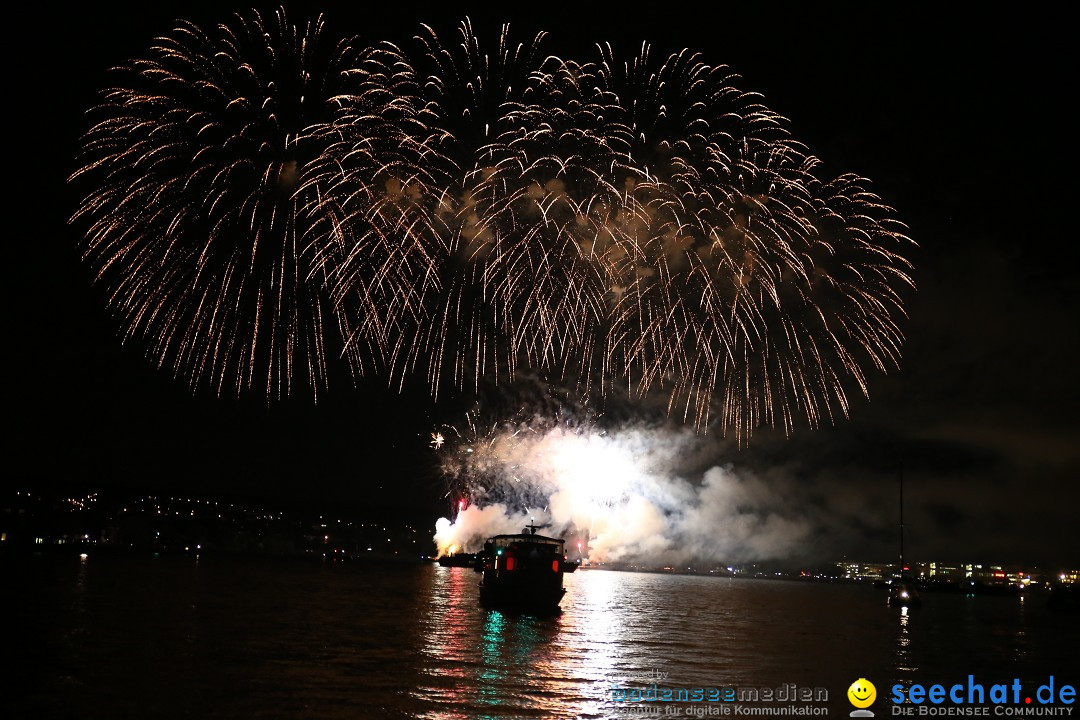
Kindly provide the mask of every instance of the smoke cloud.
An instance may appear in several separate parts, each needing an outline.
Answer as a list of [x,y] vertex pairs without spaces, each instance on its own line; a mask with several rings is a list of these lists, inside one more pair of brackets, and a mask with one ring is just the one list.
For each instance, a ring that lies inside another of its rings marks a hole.
[[757,561],[799,555],[814,535],[816,523],[806,514],[812,499],[800,500],[798,487],[785,477],[762,478],[729,465],[714,465],[701,470],[703,458],[716,451],[716,441],[678,427],[625,427],[609,431],[591,427],[549,426],[535,422],[504,425],[449,450],[448,466],[465,501],[454,521],[439,519],[435,538],[441,550],[475,551],[491,535],[520,532],[530,521],[545,527],[545,533],[566,537],[572,558],[581,542],[581,555],[593,562],[655,564]]

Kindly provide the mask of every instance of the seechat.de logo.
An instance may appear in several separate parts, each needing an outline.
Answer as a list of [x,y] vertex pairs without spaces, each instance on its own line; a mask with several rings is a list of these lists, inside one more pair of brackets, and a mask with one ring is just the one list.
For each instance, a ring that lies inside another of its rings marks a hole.
[[927,685],[915,682],[908,687],[901,683],[893,685],[888,699],[893,703],[893,715],[960,715],[1037,716],[1071,714],[1076,698],[1076,687],[1051,676],[1033,692],[1024,686],[1019,678],[1012,678],[1011,682],[986,685],[969,673],[965,681]]
[[873,704],[876,698],[876,688],[871,682],[864,678],[859,678],[848,687],[847,694],[849,701],[856,709],[850,713],[850,717],[874,717],[874,713],[866,708]]

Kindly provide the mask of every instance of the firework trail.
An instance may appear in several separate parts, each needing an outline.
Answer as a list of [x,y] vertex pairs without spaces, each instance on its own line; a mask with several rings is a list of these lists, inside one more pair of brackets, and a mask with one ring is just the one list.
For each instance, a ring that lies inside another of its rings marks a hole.
[[240,19],[211,36],[187,24],[127,70],[128,84],[106,92],[100,120],[85,137],[83,166],[74,177],[96,182],[74,218],[89,225],[85,252],[130,335],[144,335],[157,361],[224,390],[263,385],[268,394],[287,392],[302,366],[313,386],[324,382],[327,334],[342,345],[356,373],[380,373],[396,383],[422,375],[436,396],[444,386],[471,390],[531,372],[576,386],[576,392],[602,400],[616,388],[635,397],[663,396],[670,414],[746,438],[760,425],[816,424],[847,415],[850,391],[868,393],[868,372],[893,368],[899,360],[904,293],[912,288],[904,228],[862,177],[824,177],[821,163],[787,133],[786,121],[736,85],[736,75],[687,51],[658,59],[646,45],[625,58],[604,44],[583,61],[545,55],[543,34],[515,42],[505,26],[495,43],[485,46],[467,21],[447,37],[425,26],[409,45],[381,43],[362,50],[324,41],[321,20],[298,29],[279,12],[271,21]]
[[744,437],[763,422],[791,428],[798,413],[814,424],[847,412],[845,378],[866,390],[864,365],[883,368],[896,362],[900,336],[894,317],[903,314],[898,290],[909,285],[908,264],[897,251],[908,243],[884,206],[853,176],[822,183],[811,174],[818,162],[787,137],[783,120],[732,84],[735,78],[726,68],[709,66],[687,51],[656,62],[645,45],[636,57],[620,63],[609,47],[602,47],[597,62],[585,65],[560,64],[549,84],[560,87],[553,107],[578,109],[574,127],[589,127],[609,154],[603,166],[595,169],[591,197],[599,216],[578,241],[602,266],[607,283],[605,370],[608,377],[634,383],[641,396],[657,384],[669,387],[670,407],[704,425],[712,408],[718,408],[721,425]]
[[383,44],[360,51],[355,66],[346,71],[350,94],[334,98],[340,109],[328,134],[336,138],[313,166],[312,183],[320,188],[323,208],[341,212],[325,213],[325,221],[313,238],[309,280],[322,281],[346,330],[344,350],[356,374],[387,371],[390,378],[402,381],[416,368],[421,329],[430,326],[432,299],[444,290],[438,268],[447,254],[447,215],[454,189],[453,177],[440,150],[446,134],[432,125],[412,77],[402,73],[392,45]]
[[239,17],[208,32],[186,22],[153,44],[149,56],[117,70],[117,85],[105,91],[94,115],[99,118],[84,138],[81,165],[71,179],[91,186],[73,220],[87,226],[84,254],[125,327],[125,337],[142,336],[157,363],[189,378],[192,385],[209,384],[220,394],[260,387],[269,397],[287,394],[297,379],[317,388],[326,381],[325,335],[335,324],[322,283],[312,281],[305,254],[315,235],[332,236],[340,211],[313,180],[312,169],[338,140],[332,133],[339,97],[347,91],[356,52],[347,44],[328,41],[321,17],[301,27],[290,23],[282,10],[270,16]]
[[[436,394],[443,383],[476,389],[488,377],[512,379],[519,367],[564,370],[567,353],[593,340],[597,334],[581,331],[583,271],[576,253],[567,253],[563,233],[552,231],[541,209],[545,191],[524,170],[530,158],[516,145],[518,120],[507,110],[526,106],[540,66],[542,33],[523,43],[515,43],[505,26],[495,46],[487,53],[468,21],[446,42],[433,29],[425,26],[409,52],[386,42],[374,48],[366,71],[374,94],[412,108],[409,130],[415,143],[428,151],[423,163],[430,176],[441,180],[418,193],[418,202],[426,203],[433,221],[424,228],[440,238],[435,283],[442,292],[427,295],[428,305],[396,345],[389,371],[393,377],[421,370]],[[549,172],[542,181],[558,182]],[[345,273],[350,278],[364,273]]]
[[435,391],[444,382],[475,390],[485,377],[504,375],[510,381],[525,367],[603,398],[618,384],[637,397],[666,392],[670,411],[703,427],[712,421],[744,440],[762,423],[792,429],[800,418],[812,425],[846,416],[851,388],[867,394],[867,371],[896,366],[901,342],[902,294],[912,286],[903,227],[860,177],[818,178],[819,162],[787,134],[786,121],[764,106],[758,96],[736,89],[732,72],[687,52],[656,60],[647,45],[625,61],[603,45],[592,62],[565,61],[540,52],[543,36],[515,45],[506,29],[488,53],[467,23],[445,43],[427,27],[412,52],[385,45],[374,76],[392,81],[383,92],[422,109],[418,144],[430,149],[447,187],[435,207],[445,238],[432,303],[409,338],[404,372],[422,368]]
[[544,499],[543,489],[536,487],[532,477],[515,462],[516,449],[541,427],[553,422],[549,419],[532,425],[524,412],[517,417],[502,421],[485,420],[479,408],[466,413],[462,423],[445,425],[434,434],[444,438],[438,449],[440,473],[446,484],[446,496],[459,511],[473,505],[485,505],[501,502],[525,509],[542,507]]

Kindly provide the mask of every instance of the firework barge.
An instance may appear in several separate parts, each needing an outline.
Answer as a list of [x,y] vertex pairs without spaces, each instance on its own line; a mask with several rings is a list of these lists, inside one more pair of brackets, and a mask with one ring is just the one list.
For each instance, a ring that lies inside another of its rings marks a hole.
[[567,561],[564,551],[564,540],[538,535],[536,526],[530,525],[520,534],[494,536],[487,541],[482,552],[478,553],[476,569],[483,574],[479,587],[480,602],[484,607],[521,609],[539,612],[557,612],[565,590],[563,586],[563,574],[576,571],[579,563]]
[[452,553],[438,558],[438,564],[443,567],[465,567],[477,569],[477,563],[479,558],[478,554],[470,553]]

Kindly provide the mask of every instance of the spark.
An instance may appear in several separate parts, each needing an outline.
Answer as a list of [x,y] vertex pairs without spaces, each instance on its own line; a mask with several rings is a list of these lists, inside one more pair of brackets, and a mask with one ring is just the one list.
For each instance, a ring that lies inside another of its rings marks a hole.
[[660,395],[674,418],[746,439],[760,426],[818,425],[848,416],[852,393],[869,394],[870,375],[899,365],[905,297],[914,287],[904,226],[863,177],[824,175],[822,162],[791,136],[787,121],[739,86],[738,75],[689,51],[658,57],[647,44],[627,56],[601,44],[592,58],[561,59],[543,51],[544,33],[518,41],[505,26],[491,46],[466,21],[449,37],[425,25],[410,45],[328,39],[322,18],[297,26],[279,12],[238,17],[210,33],[186,22],[153,45],[148,56],[121,69],[118,85],[104,92],[73,180],[90,186],[72,220],[85,227],[84,253],[129,339],[139,338],[158,365],[221,394],[254,391],[281,397],[298,385],[326,386],[328,347],[340,348],[355,375],[379,375],[395,386],[420,377],[435,396],[537,372],[601,400],[618,387],[639,398]]

